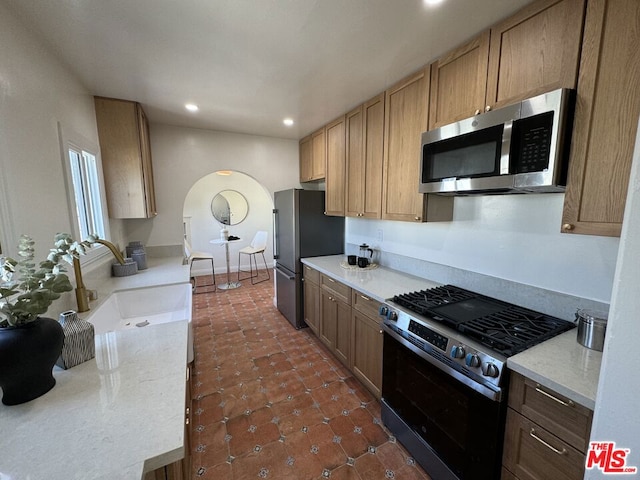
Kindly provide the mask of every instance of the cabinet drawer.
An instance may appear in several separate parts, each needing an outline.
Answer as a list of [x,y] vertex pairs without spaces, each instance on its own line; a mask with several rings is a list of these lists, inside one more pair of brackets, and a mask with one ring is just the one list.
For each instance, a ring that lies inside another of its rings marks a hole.
[[543,428],[512,410],[508,408],[505,435],[505,448],[503,456],[503,466],[521,480],[582,480],[584,473],[585,455]]
[[351,304],[351,288],[344,284],[326,275],[321,274],[321,287],[325,290],[331,292],[336,299],[341,301],[349,305]]
[[303,265],[303,276],[305,281],[309,281],[313,283],[318,284],[320,283],[320,273],[316,270],[312,268],[307,265]]
[[593,412],[584,406],[579,405],[530,379],[516,373],[512,371],[509,395],[509,406],[513,409],[551,432],[581,452],[586,452],[590,434]]
[[374,320],[378,318],[378,311],[381,304],[377,301],[366,295],[356,290],[352,290],[352,307],[370,317]]

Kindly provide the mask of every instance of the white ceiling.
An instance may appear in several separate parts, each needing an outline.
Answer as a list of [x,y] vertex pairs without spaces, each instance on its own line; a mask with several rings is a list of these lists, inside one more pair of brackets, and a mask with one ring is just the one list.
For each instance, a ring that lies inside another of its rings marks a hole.
[[[139,101],[152,122],[225,131],[298,139],[383,90],[388,86],[515,11],[532,0],[449,0],[437,7],[424,6],[422,0],[2,0],[31,30],[38,33],[53,51],[81,80],[92,94]],[[201,110],[193,115],[183,108],[188,101],[198,104]],[[281,122],[287,115],[296,121],[293,127],[285,127]]]

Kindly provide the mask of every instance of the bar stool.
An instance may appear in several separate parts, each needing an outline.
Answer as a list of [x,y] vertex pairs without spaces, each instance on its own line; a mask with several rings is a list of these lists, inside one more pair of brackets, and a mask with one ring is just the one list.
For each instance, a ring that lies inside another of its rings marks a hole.
[[[184,245],[184,249],[186,261],[190,266],[189,271],[189,275],[190,281],[193,280],[192,292],[198,294],[195,278],[192,273],[193,262],[205,260],[211,262],[212,274],[211,272],[212,283],[200,285],[202,287],[214,286],[214,292],[216,288],[215,271],[213,257],[210,253],[198,251],[193,251],[189,242],[185,238]],[[204,291],[199,293],[205,293]]]
[[[241,272],[246,273],[250,273],[250,276],[243,279],[251,278],[252,285],[254,285],[270,279],[270,275],[264,254],[267,244],[267,239],[268,233],[265,231],[258,231],[255,235],[250,245],[239,250],[238,255],[238,281],[241,281],[240,274]],[[261,253],[268,278],[261,279],[263,280],[253,281],[260,274],[257,266],[256,255]],[[241,270],[241,256],[242,254],[249,256],[250,271]],[[253,268],[255,264],[255,274]]]

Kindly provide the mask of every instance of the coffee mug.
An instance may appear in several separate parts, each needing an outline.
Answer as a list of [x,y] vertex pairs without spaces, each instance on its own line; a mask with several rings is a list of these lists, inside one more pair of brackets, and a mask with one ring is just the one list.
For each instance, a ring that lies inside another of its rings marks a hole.
[[355,255],[348,255],[347,260],[349,265],[356,265],[357,263],[357,256]]
[[364,268],[368,266],[369,264],[369,259],[365,257],[358,257],[357,259],[357,263],[360,268]]

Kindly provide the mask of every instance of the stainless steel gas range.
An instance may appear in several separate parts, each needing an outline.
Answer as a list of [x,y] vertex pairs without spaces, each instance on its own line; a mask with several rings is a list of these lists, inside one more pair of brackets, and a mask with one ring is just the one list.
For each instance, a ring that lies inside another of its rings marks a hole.
[[396,296],[380,308],[384,333],[382,405],[382,421],[435,480],[493,480],[499,478],[509,376],[506,367],[507,358],[574,327],[573,323],[517,306],[450,285]]

